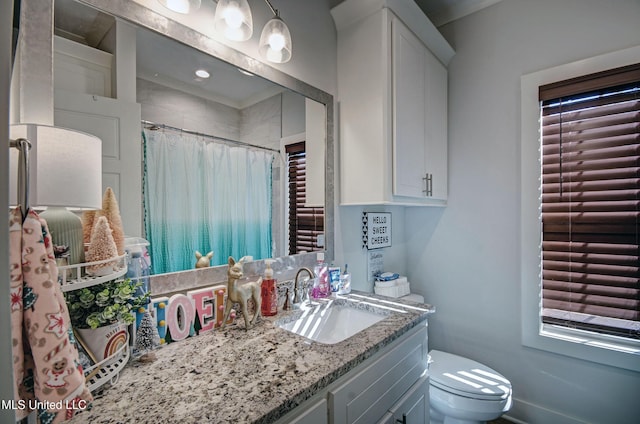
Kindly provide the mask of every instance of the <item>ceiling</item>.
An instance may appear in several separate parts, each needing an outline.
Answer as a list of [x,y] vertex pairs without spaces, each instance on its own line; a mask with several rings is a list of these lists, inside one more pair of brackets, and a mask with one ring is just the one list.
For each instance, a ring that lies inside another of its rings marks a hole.
[[497,3],[502,0],[414,0],[418,5],[434,24],[438,27],[473,13]]

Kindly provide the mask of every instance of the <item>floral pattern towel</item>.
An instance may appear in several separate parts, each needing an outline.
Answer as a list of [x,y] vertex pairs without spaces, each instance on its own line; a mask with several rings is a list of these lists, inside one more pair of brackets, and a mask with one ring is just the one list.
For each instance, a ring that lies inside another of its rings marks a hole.
[[46,222],[33,211],[29,211],[23,223],[20,208],[10,212],[10,286],[14,382],[16,418],[21,419],[36,409],[39,422],[47,424],[68,420],[81,410],[89,407],[92,397],[86,386],[82,368],[79,362],[68,311],[58,280],[58,274],[50,236]]

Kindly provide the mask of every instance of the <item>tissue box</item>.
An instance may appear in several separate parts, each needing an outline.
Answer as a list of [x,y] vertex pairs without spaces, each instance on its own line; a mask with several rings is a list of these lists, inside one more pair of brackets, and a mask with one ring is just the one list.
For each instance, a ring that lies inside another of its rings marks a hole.
[[374,292],[377,294],[395,298],[405,296],[410,294],[410,283],[408,282],[406,277],[401,276],[397,279],[388,281],[376,281],[374,287]]

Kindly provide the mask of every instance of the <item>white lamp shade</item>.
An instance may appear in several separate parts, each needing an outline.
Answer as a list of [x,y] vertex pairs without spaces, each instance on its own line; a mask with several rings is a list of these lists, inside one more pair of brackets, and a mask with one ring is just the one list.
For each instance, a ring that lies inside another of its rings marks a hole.
[[259,53],[268,61],[275,63],[285,63],[291,59],[292,51],[292,44],[290,32],[283,20],[277,16],[268,21],[263,30],[260,38],[259,49]]
[[[22,138],[27,139],[31,144],[29,155],[29,207],[67,207],[73,209],[100,209],[102,202],[102,150],[101,141],[98,137],[82,132],[58,127],[30,124],[19,124],[10,126],[10,139],[15,140]],[[16,149],[10,149],[10,204],[18,205],[17,181],[18,177],[18,153]]]
[[247,0],[219,0],[216,8],[214,20],[214,27],[216,31],[228,39],[234,41],[245,41],[252,37],[253,29],[252,15]]
[[168,9],[178,13],[185,14],[196,11],[200,8],[201,4],[201,0],[158,0],[158,2]]

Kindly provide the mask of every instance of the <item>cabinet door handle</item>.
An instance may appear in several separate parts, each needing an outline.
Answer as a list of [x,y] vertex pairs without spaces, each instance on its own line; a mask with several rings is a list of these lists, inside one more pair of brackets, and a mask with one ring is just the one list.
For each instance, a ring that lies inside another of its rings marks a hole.
[[396,419],[396,423],[405,424],[407,424],[406,417],[405,413],[404,415],[403,413],[402,420],[398,419]]
[[433,196],[433,174],[427,173],[423,179],[425,182],[425,190],[423,190],[423,193],[425,193],[425,197],[429,197]]

